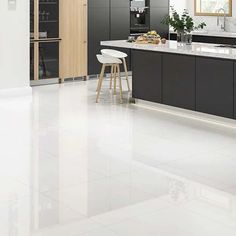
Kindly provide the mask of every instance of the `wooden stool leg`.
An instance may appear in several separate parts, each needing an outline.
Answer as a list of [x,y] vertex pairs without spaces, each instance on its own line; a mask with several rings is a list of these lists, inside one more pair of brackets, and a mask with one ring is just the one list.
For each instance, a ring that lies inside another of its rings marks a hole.
[[117,74],[118,70],[117,72],[117,65],[114,65],[114,95],[116,95],[116,86]]
[[121,104],[123,102],[123,98],[122,85],[121,76],[120,71],[120,67],[121,66],[117,65],[117,69],[118,73],[119,84],[120,98],[120,99]]
[[102,84],[104,78],[104,74],[106,65],[104,64],[103,63],[102,69],[100,75],[98,86],[97,96],[96,99],[96,103],[98,103],[99,98],[101,90]]
[[130,91],[130,87],[128,77],[128,73],[127,66],[125,58],[123,58],[123,64],[125,72],[125,74],[127,82],[128,91]]
[[110,83],[110,89],[112,89],[112,85],[114,74],[114,67],[112,64],[111,68],[111,72]]

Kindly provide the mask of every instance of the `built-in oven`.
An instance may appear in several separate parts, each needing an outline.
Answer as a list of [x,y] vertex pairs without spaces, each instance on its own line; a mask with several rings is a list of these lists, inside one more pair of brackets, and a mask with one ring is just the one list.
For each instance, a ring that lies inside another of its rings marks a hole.
[[131,0],[130,3],[130,34],[133,35],[138,34],[145,33],[150,30],[150,0]]

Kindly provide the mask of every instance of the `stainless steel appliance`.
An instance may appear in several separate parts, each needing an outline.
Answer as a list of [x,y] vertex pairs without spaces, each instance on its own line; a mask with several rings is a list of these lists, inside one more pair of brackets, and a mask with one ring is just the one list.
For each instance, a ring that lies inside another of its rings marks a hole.
[[150,30],[150,1],[148,0],[131,0],[130,3],[130,34],[132,35],[144,33]]

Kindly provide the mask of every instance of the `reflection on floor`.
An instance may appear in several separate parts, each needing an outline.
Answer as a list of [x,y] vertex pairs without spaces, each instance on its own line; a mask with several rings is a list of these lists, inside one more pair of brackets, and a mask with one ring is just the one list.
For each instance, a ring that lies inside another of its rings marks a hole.
[[96,81],[89,81],[37,87],[33,88],[33,98],[0,101],[0,128],[1,132],[0,167],[0,236],[158,236],[236,236],[236,150],[235,145],[236,131],[225,128],[142,108],[125,103],[121,104],[108,91],[109,81],[107,81],[99,104],[95,104],[95,93]]

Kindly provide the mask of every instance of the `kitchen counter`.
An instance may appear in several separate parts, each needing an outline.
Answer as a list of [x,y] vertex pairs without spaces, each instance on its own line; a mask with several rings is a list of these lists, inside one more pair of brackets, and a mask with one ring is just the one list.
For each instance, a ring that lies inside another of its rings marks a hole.
[[218,44],[200,43],[192,43],[192,45],[178,46],[177,42],[169,40],[166,44],[152,45],[154,44],[145,44],[131,43],[127,42],[124,40],[120,40],[116,41],[102,41],[101,44],[103,46],[113,47],[124,48],[140,50],[152,51],[170,53],[189,55],[197,56],[210,57],[228,59],[232,60],[236,60],[236,49],[228,48],[220,48]]
[[226,48],[218,48],[216,44],[198,43],[193,43],[192,45],[178,46],[177,41],[169,41],[164,45],[157,45],[130,43],[124,41],[109,41],[101,42],[102,46],[120,49],[130,49],[131,53],[132,83],[132,96],[134,100],[138,99],[190,110],[233,119],[236,119],[236,49]]

